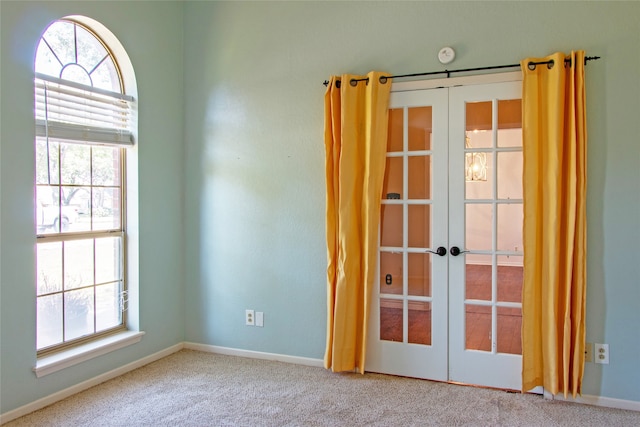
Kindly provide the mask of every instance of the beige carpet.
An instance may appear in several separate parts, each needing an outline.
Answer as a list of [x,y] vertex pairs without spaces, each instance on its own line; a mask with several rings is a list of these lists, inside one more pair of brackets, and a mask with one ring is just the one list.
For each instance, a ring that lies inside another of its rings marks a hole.
[[427,426],[431,425],[448,426],[640,426],[640,412],[627,411],[554,401],[545,401],[542,397],[375,374],[335,374],[319,368],[184,350],[6,424],[7,427],[24,426]]

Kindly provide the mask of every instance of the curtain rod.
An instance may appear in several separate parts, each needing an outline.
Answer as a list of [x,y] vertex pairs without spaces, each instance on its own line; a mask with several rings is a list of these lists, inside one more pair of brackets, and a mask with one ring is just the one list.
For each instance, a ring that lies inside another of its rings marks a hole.
[[[521,64],[510,64],[508,65],[501,65],[482,67],[462,69],[428,72],[389,76],[380,76],[380,82],[384,84],[388,79],[413,77],[433,75],[446,74],[448,79],[452,73],[457,73],[488,70],[521,67]],[[550,61],[536,62],[531,61],[526,65],[533,71],[537,65],[546,65],[550,68],[552,68],[554,64],[554,60],[548,60]],[[351,79],[350,83],[353,87],[360,81],[367,81],[368,83],[369,78],[364,78],[360,79]],[[600,56],[588,56],[584,58],[585,66],[588,61],[600,59]],[[571,64],[571,58],[568,58],[563,62]],[[324,80],[323,85],[327,86],[330,81]]]

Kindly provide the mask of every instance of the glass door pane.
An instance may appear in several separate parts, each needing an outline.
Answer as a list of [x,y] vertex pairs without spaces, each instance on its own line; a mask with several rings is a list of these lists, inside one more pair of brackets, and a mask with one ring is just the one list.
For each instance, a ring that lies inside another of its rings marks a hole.
[[403,331],[404,327],[402,301],[391,299],[380,299],[380,340],[398,342],[403,342]]
[[427,250],[431,245],[432,214],[431,210],[432,174],[432,106],[391,109],[389,119],[388,149],[381,210],[381,224],[379,266],[379,294],[384,297],[379,299],[380,322],[380,339],[431,345],[431,259]]
[[496,202],[497,208],[496,235],[494,287],[495,315],[496,352],[501,353],[522,355],[521,345],[523,262],[523,249],[522,238],[523,216],[522,185],[522,144],[521,99],[502,99],[493,104],[497,109],[496,155],[497,165],[495,172],[496,180]]
[[431,150],[432,123],[432,106],[426,106],[424,107],[414,107],[408,109],[408,147],[409,151]]
[[431,345],[431,302],[419,302],[417,301],[410,303],[408,311],[408,342],[414,344]]
[[[465,349],[495,352],[517,353],[521,349],[512,343],[520,342],[520,330],[517,326],[521,320],[520,306],[521,284],[517,275],[521,272],[522,230],[522,164],[520,110],[520,100],[493,100],[466,103],[464,150],[465,186],[465,246],[468,251],[465,258]],[[500,300],[499,293],[508,297],[509,301]],[[503,262],[508,258],[509,264]]]
[[411,296],[423,296],[427,297],[431,296],[431,283],[432,261],[432,255],[428,253],[407,253],[408,263],[408,294]]

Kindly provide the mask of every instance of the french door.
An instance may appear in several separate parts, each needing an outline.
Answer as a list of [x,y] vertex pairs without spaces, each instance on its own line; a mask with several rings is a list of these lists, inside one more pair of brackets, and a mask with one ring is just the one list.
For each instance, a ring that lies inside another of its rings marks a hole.
[[370,315],[366,371],[513,389],[521,389],[521,350],[520,345],[522,266],[522,193],[521,81],[398,92],[391,93],[387,161],[382,202],[377,275]]

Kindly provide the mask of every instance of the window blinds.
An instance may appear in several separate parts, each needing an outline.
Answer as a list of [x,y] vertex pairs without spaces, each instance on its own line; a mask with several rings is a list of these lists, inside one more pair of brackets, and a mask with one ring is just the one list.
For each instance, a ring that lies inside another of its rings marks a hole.
[[133,98],[130,96],[59,79],[36,73],[35,84],[35,101],[36,135],[40,137],[46,137],[64,140],[68,142],[78,142],[111,145],[134,145],[134,136],[132,130],[132,110]]

